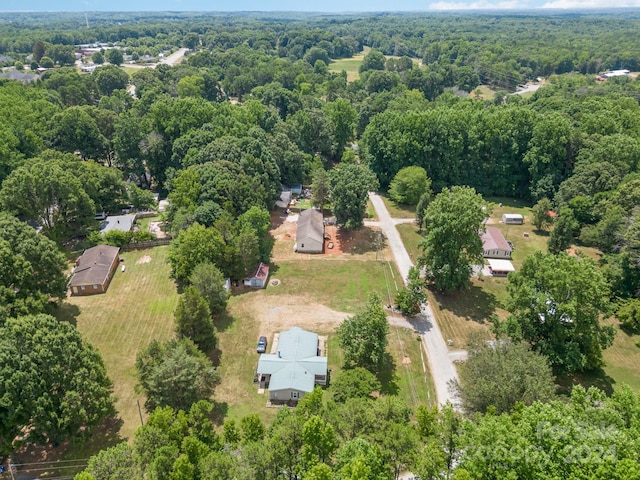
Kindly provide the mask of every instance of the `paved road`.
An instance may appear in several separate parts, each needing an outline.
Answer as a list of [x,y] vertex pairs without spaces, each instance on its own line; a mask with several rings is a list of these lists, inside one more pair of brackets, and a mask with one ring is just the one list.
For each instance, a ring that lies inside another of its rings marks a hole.
[[166,64],[172,66],[181,61],[185,54],[188,50],[187,48],[181,48],[169,56],[168,56],[161,59],[159,63]]
[[[448,401],[457,406],[459,401],[451,394],[449,387],[449,381],[458,379],[457,372],[453,361],[462,355],[458,352],[449,352],[441,332],[429,305],[424,305],[421,314],[407,321],[422,337],[436,391],[437,400],[439,405],[443,405]],[[393,220],[380,196],[370,192],[369,196],[378,217],[378,223],[386,237],[393,254],[400,274],[406,282],[409,270],[413,265],[399,234],[395,226],[397,222]]]

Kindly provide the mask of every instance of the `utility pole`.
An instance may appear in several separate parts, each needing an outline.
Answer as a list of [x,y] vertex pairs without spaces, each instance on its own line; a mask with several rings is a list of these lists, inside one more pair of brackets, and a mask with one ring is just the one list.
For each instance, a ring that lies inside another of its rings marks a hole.
[[139,413],[141,424],[142,425],[144,425],[143,418],[140,405],[139,399],[137,399],[137,405]]

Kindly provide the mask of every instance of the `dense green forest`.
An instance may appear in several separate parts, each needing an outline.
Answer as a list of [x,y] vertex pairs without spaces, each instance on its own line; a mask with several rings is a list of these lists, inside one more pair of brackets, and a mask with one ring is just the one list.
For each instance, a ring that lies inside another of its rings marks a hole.
[[[39,67],[47,58],[53,64],[29,84],[0,79],[0,358],[14,358],[3,363],[0,397],[0,453],[10,453],[17,433],[28,425],[40,439],[83,438],[109,410],[104,400],[109,386],[99,355],[68,329],[55,333],[56,323],[42,313],[64,298],[64,259],[60,252],[97,242],[94,214],[153,206],[153,192],[171,200],[166,217],[173,239],[169,256],[173,278],[194,295],[193,309],[211,313],[190,288],[197,265],[208,265],[216,278],[241,279],[271,255],[270,214],[283,186],[313,183],[316,197],[325,190],[340,224],[349,229],[362,226],[367,190],[387,187],[404,167],[423,167],[434,193],[462,184],[483,195],[517,198],[559,213],[553,238],[560,252],[573,242],[599,249],[598,291],[628,329],[640,330],[640,81],[629,75],[598,81],[594,74],[610,69],[640,70],[639,12],[623,15],[429,15],[291,16],[226,14],[90,14],[88,30],[84,16],[7,13],[0,24],[0,55],[15,58],[15,68]],[[139,478],[200,479],[234,478],[385,479],[410,469],[422,478],[638,478],[640,403],[637,393],[625,388],[608,398],[598,389],[574,388],[570,398],[546,399],[521,396],[502,410],[488,404],[466,417],[450,408],[412,411],[397,398],[373,395],[376,384],[353,377],[360,389],[323,403],[321,392],[308,396],[295,412],[284,408],[270,427],[251,415],[217,433],[208,419],[212,406],[203,401],[188,408],[163,408],[163,399],[150,403],[151,417],[132,442],[108,450],[93,458],[81,479]],[[53,331],[51,365],[72,341],[97,366],[98,378],[75,385],[54,368],[54,398],[32,378],[41,365],[35,354],[18,363],[15,340],[46,329]],[[76,46],[98,42],[140,56],[190,49],[183,63],[136,69],[106,64],[85,75],[74,67]],[[367,47],[357,80],[329,70],[333,61],[359,53]],[[208,362],[194,344],[174,345],[176,362],[192,353],[202,371]],[[509,94],[521,83],[545,76],[545,85],[528,97]],[[92,384],[96,405],[77,415],[73,407],[82,403],[78,390]],[[484,84],[496,90],[494,98],[482,98],[475,89]],[[171,348],[155,345],[148,354],[149,358]],[[42,236],[15,218],[43,227]],[[599,365],[598,357],[575,368]],[[15,386],[29,378],[27,392]],[[554,264],[545,257],[538,266]]]

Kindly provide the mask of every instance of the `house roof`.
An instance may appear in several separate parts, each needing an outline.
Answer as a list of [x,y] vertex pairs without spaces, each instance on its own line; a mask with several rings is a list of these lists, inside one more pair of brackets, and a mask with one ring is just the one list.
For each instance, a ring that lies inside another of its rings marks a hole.
[[293,327],[289,330],[280,333],[278,343],[278,354],[261,354],[258,366],[258,372],[262,374],[271,374],[269,389],[273,391],[277,390],[292,389],[308,392],[313,391],[315,384],[315,375],[327,375],[327,357],[318,356],[318,334],[304,330],[298,327]]
[[515,269],[511,261],[507,260],[499,259],[488,259],[489,266],[493,271],[506,272],[514,272]]
[[524,218],[523,215],[519,214],[515,214],[505,213],[507,214],[503,214],[504,219],[505,218],[514,219],[522,219]]
[[113,230],[117,230],[125,232],[131,231],[133,224],[135,220],[135,215],[118,215],[116,216],[107,216],[105,220],[101,224],[99,233],[103,234]]
[[282,191],[281,192],[280,197],[278,201],[276,201],[276,205],[280,208],[287,208],[291,202],[292,194],[291,190],[284,190]]
[[511,248],[504,237],[499,229],[495,227],[487,227],[486,232],[482,233],[483,250],[487,251],[494,250],[505,250],[511,252]]
[[87,249],[80,258],[76,267],[69,285],[72,286],[102,284],[106,283],[113,263],[119,252],[119,248],[107,245],[98,245],[98,246]]
[[321,243],[324,241],[324,229],[322,213],[318,210],[314,209],[308,209],[301,212],[298,218],[296,240],[298,243],[302,240],[309,239],[315,240]]
[[6,72],[0,73],[0,78],[4,78],[24,82],[29,82],[33,81],[39,77],[39,75],[35,74],[24,73],[19,71],[11,70]]
[[269,274],[269,266],[268,264],[260,263],[256,270],[256,271],[252,276],[247,278],[257,278],[264,281],[268,278]]

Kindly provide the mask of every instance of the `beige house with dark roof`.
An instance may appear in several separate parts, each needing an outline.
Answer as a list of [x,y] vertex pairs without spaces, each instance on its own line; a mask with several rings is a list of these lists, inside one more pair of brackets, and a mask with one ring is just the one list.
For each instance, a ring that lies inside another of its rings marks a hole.
[[72,296],[81,295],[89,295],[101,293],[105,293],[119,262],[119,248],[107,245],[100,245],[87,249],[78,260],[69,285]]
[[324,242],[324,227],[322,214],[319,210],[313,209],[308,209],[301,212],[298,219],[297,225],[296,242],[294,246],[294,251],[300,253],[322,253]]

